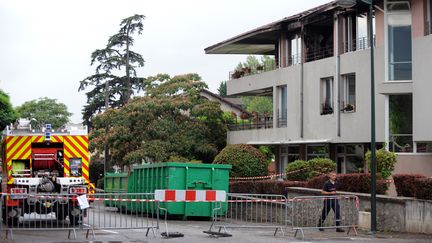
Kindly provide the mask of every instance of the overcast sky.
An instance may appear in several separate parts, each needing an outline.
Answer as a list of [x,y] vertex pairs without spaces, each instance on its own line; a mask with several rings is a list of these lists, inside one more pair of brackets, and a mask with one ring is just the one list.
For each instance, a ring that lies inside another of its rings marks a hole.
[[79,81],[94,73],[94,67],[90,66],[90,55],[94,50],[104,48],[109,37],[117,32],[121,20],[134,14],[142,14],[146,16],[143,34],[135,37],[135,44],[133,50],[143,55],[146,62],[144,67],[139,70],[138,75],[145,76],[166,73],[173,75],[193,72],[199,74],[208,85],[211,91],[216,92],[220,81],[228,79],[228,74],[240,61],[244,61],[245,55],[205,55],[204,48],[250,30],[330,1],[330,0],[199,0],[123,0],[119,1],[99,0],[75,0],[71,1],[55,0],[0,0],[0,88],[10,95],[13,106],[17,106],[27,101],[44,97],[54,98],[67,105],[69,111],[73,113],[72,122],[81,122],[81,110],[86,101],[85,94],[78,91]]

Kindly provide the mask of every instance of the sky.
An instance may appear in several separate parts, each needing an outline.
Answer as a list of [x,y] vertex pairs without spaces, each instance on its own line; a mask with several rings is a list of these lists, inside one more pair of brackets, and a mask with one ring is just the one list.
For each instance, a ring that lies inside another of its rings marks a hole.
[[245,60],[245,55],[206,55],[204,48],[255,28],[331,1],[329,0],[180,0],[124,0],[120,1],[104,0],[0,0],[0,89],[9,94],[13,107],[19,106],[25,102],[43,97],[53,98],[65,104],[72,113],[71,122],[78,123],[82,122],[81,111],[86,102],[85,92],[78,92],[79,82],[94,73],[95,67],[90,65],[90,55],[94,50],[104,48],[109,37],[117,33],[122,19],[135,14],[142,14],[146,16],[142,35],[134,36],[135,42],[132,50],[141,54],[145,60],[145,66],[138,70],[138,76],[144,77],[161,73],[173,75],[189,73],[198,73],[207,84],[210,91],[217,92],[220,82],[228,79],[228,74],[240,62]]

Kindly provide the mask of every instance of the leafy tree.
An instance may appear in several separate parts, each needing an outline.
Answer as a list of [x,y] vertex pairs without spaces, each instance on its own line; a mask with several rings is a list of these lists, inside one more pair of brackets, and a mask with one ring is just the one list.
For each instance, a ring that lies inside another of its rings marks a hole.
[[0,89],[0,131],[1,131],[9,124],[13,122],[17,119],[17,113],[13,108],[10,102],[10,100],[9,95],[4,92],[4,91]]
[[[93,116],[99,112],[108,108],[105,105],[105,97],[108,93],[108,105],[111,107],[120,107],[127,103],[131,96],[136,92],[141,90],[143,82],[143,78],[137,78],[136,69],[144,66],[144,60],[141,54],[135,52],[130,49],[134,43],[134,39],[132,36],[136,33],[140,35],[143,30],[143,21],[146,16],[137,14],[121,20],[119,32],[109,38],[106,46],[102,49],[98,49],[93,52],[91,56],[91,65],[96,65],[95,74],[87,77],[80,82],[79,91],[83,91],[90,87],[92,89],[86,93],[87,99],[87,103],[84,107],[83,112],[83,119],[85,124],[89,124]],[[124,70],[124,75],[120,76],[116,74]]]
[[218,164],[231,164],[232,168],[230,174],[234,177],[243,177],[264,176],[268,174],[267,163],[266,156],[262,154],[260,150],[250,145],[244,144],[235,144],[226,146],[214,159],[213,163]]
[[258,114],[262,116],[266,113],[270,115],[272,114],[273,108],[273,104],[272,99],[271,97],[261,96],[245,96],[241,98],[243,102],[246,107],[246,110],[250,112],[258,112]]
[[217,91],[218,91],[219,96],[224,97],[228,96],[227,95],[227,86],[226,81],[221,81],[219,87]]
[[[199,92],[206,86],[197,74],[188,74],[171,77],[165,73],[146,78],[144,85],[146,92],[145,96],[132,98],[128,103],[117,109],[110,109],[94,118],[94,129],[91,133],[90,150],[96,153],[102,152],[105,141],[109,147],[111,161],[115,161],[119,165],[127,165],[145,162],[161,162],[166,161],[170,158],[184,158],[181,160],[200,160],[204,162],[211,162],[218,152],[225,146],[226,133],[222,110],[217,103],[200,98]],[[106,125],[110,123],[108,133],[104,132]]]
[[26,118],[31,119],[31,126],[39,128],[45,124],[51,124],[53,128],[58,128],[64,125],[68,122],[70,117],[71,117],[72,113],[68,112],[66,105],[57,101],[56,99],[51,99],[46,97],[35,100],[28,101],[21,105],[16,108],[18,113],[21,118]]

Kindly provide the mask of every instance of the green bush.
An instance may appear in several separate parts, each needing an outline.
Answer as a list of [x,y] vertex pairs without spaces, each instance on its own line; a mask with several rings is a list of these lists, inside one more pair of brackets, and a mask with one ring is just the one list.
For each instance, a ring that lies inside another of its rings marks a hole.
[[227,145],[214,159],[213,163],[218,164],[231,164],[232,168],[230,174],[233,177],[246,177],[261,176],[268,175],[267,162],[266,158],[260,151],[260,150],[250,145],[243,144]]
[[[384,179],[388,179],[394,169],[395,164],[397,161],[396,154],[392,152],[390,152],[384,149],[380,149],[376,151],[377,172],[381,173],[382,178]],[[371,168],[371,151],[368,151],[365,156],[365,160],[367,163],[369,168]]]
[[336,169],[336,163],[330,159],[328,158],[315,158],[313,159],[308,161],[311,174],[311,176],[312,178],[320,175],[327,174],[332,171],[335,171]]
[[[297,160],[293,162],[288,164],[286,169],[287,177],[286,175],[287,180],[296,181],[304,181],[308,180],[311,176],[310,166],[309,162],[302,160]],[[302,171],[297,171],[300,170]]]

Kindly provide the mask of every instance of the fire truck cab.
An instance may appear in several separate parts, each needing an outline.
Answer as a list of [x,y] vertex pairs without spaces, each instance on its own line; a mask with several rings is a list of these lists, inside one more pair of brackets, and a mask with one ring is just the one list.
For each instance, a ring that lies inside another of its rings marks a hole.
[[[68,196],[71,194],[75,195],[86,194],[89,181],[89,161],[87,127],[70,126],[59,129],[53,129],[49,123],[40,129],[33,129],[29,120],[20,119],[17,123],[7,127],[2,133],[1,147],[2,159],[2,191],[8,195],[2,197],[2,215],[3,221],[10,225],[17,224],[21,215],[33,213],[44,214],[55,213],[57,220],[64,220],[68,218],[70,224],[77,224],[81,213],[75,197]],[[50,195],[50,199],[47,199],[41,195]],[[25,196],[15,196],[20,194]]]

